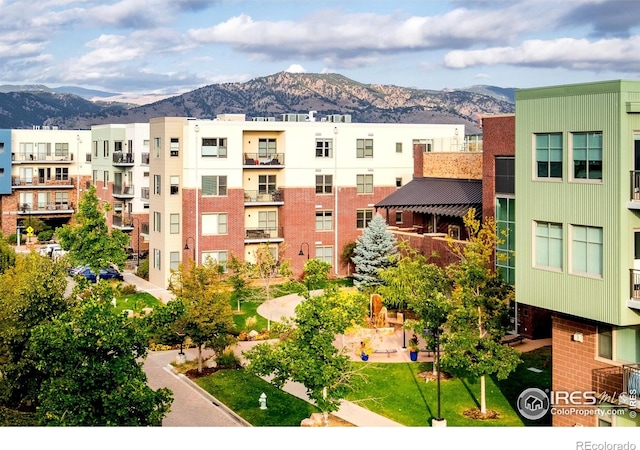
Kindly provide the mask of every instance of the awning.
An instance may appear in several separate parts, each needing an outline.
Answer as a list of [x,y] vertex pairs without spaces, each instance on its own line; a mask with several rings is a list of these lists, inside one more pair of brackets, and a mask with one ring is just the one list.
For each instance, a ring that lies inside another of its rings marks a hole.
[[375,208],[402,210],[425,214],[454,217],[463,217],[470,208],[475,208],[477,217],[481,214],[482,202],[482,184],[480,180],[432,178],[419,178],[411,181],[375,205]]

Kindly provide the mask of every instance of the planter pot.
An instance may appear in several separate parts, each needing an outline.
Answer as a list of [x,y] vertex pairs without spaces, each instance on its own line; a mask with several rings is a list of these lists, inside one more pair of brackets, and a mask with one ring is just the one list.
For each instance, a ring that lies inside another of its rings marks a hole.
[[417,361],[418,357],[418,351],[411,351],[409,352],[410,356],[410,360],[413,361]]
[[368,361],[369,357],[369,355],[365,354],[361,354],[361,357],[362,361]]

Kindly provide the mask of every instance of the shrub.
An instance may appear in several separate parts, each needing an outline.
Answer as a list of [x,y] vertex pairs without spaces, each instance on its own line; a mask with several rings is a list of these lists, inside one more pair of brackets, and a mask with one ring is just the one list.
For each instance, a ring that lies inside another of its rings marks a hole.
[[132,284],[126,284],[121,287],[119,291],[121,295],[130,295],[138,293],[137,286],[136,286]]
[[254,329],[257,323],[257,318],[256,316],[252,316],[245,319],[245,326],[247,330],[251,330]]
[[15,233],[11,233],[13,234],[8,235],[6,239],[7,239],[7,242],[13,245],[15,245],[17,242],[17,234]]
[[48,230],[44,230],[40,232],[37,236],[39,242],[47,242],[51,240],[53,236],[53,230],[49,229]]
[[136,272],[136,275],[148,281],[149,279],[149,260],[150,259],[147,258],[140,260],[139,266]]
[[219,354],[216,359],[218,369],[237,369],[241,367],[240,361],[235,354],[232,349],[227,349]]

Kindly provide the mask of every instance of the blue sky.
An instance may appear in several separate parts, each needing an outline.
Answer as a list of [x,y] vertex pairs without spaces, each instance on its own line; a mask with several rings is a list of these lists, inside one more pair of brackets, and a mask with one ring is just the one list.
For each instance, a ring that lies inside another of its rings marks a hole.
[[363,83],[390,84],[428,89],[460,88],[480,84],[519,88],[623,78],[640,79],[640,7],[636,1],[583,0],[563,1],[530,0],[514,1],[344,0],[336,1],[306,0],[211,1],[191,0],[46,0],[34,1],[0,0],[0,84],[42,84],[52,87],[71,85],[119,93],[167,95],[189,91],[209,84],[244,81],[282,71],[341,74]]

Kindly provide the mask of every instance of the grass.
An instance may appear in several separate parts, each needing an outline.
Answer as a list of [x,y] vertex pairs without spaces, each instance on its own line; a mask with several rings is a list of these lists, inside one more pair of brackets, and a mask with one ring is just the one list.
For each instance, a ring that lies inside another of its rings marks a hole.
[[[441,381],[441,414],[447,421],[448,426],[466,427],[471,426],[506,427],[550,424],[544,421],[533,422],[522,419],[514,408],[518,395],[527,387],[551,388],[551,350],[549,346],[522,354],[523,362],[508,379],[499,381],[491,377],[486,377],[486,396],[487,408],[499,412],[499,419],[475,420],[467,417],[463,414],[465,410],[479,407],[480,388],[478,380],[472,381],[453,378]],[[417,376],[420,372],[432,370],[432,363],[366,363],[354,362],[354,368],[361,375],[354,384],[354,389],[345,399],[406,426],[430,426],[432,420],[437,414],[437,383],[433,381],[426,382]],[[255,426],[298,426],[301,420],[318,411],[314,406],[273,386],[243,370],[222,370],[196,381],[199,385]],[[258,398],[263,391],[267,395],[269,408],[266,412],[258,408]],[[529,366],[541,369],[540,373],[529,371]]]
[[[301,421],[319,410],[310,403],[281,390],[260,378],[253,375],[244,370],[220,370],[211,375],[196,379],[196,383],[223,403],[252,425],[257,427],[276,426],[299,426]],[[263,391],[267,397],[267,410],[260,410],[258,400]]]
[[138,293],[123,295],[116,298],[116,305],[115,309],[118,313],[128,309],[138,313],[142,311],[143,308],[155,308],[161,305],[162,302],[150,294],[145,292],[138,292]]

